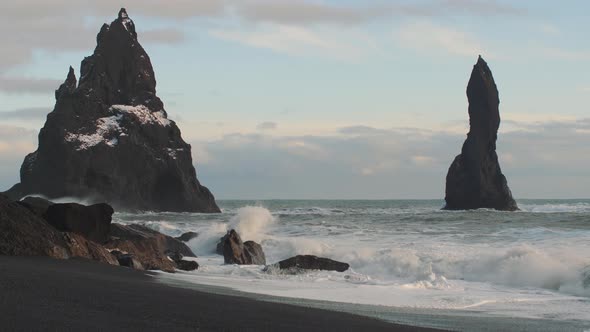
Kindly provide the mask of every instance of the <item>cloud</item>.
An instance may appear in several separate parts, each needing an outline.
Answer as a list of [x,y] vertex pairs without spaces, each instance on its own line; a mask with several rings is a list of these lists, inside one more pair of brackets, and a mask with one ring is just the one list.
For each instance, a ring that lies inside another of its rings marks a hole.
[[389,15],[392,9],[388,6],[370,6],[364,7],[338,6],[329,4],[303,1],[258,1],[254,2],[243,3],[236,6],[236,10],[239,16],[249,21],[264,22],[269,22],[283,24],[333,23],[348,24],[356,24]]
[[397,43],[402,47],[412,49],[425,53],[439,53],[443,52],[451,55],[468,56],[473,57],[479,54],[490,56],[476,40],[477,39],[468,33],[457,29],[446,27],[427,21],[405,23],[394,34]]
[[19,119],[23,120],[40,119],[44,119],[49,112],[51,112],[51,109],[42,107],[35,107],[31,108],[26,108],[9,111],[0,112],[0,117],[7,119]]
[[[236,134],[228,135],[219,140],[198,142],[207,150],[209,160],[203,164],[197,164],[200,178],[221,198],[388,198],[443,198],[446,173],[453,159],[460,151],[465,138],[464,134],[416,128],[376,128],[368,126],[341,127],[334,135],[313,136],[275,136],[259,134]],[[499,134],[498,151],[501,166],[516,197],[589,197],[590,173],[590,119],[576,119],[571,121],[517,122],[518,126],[525,129]],[[574,175],[579,181],[570,181]]]
[[268,23],[270,24],[261,24],[248,28],[237,28],[215,29],[208,31],[211,36],[228,41],[236,42],[247,46],[271,50],[275,52],[296,56],[319,56],[342,60],[354,60],[376,49],[370,37],[356,31],[349,31],[345,36],[339,31],[328,29],[316,29],[300,26]]
[[259,124],[258,124],[256,128],[259,130],[273,130],[277,128],[278,126],[279,125],[275,122],[263,122]]
[[163,28],[165,29],[148,30],[141,32],[141,42],[164,44],[177,44],[183,42],[185,39],[185,35],[183,31],[175,29],[169,28]]
[[36,149],[37,137],[37,131],[31,130],[25,128],[0,124],[0,160],[3,160],[0,164],[0,192],[6,190],[19,181],[19,172],[21,164],[26,154],[32,152]]
[[0,77],[0,92],[15,94],[34,93],[53,93],[59,86],[63,81],[56,80],[50,79],[20,78],[4,77]]
[[368,2],[361,6],[339,4],[337,5],[324,2],[266,0],[268,1],[250,1],[234,2],[233,6],[238,16],[248,21],[257,22],[270,22],[280,24],[359,24],[394,17],[425,17],[463,15],[467,14],[474,15],[523,15],[525,11],[516,7],[492,1],[464,0],[443,0],[418,3],[400,3]]
[[585,51],[583,50],[579,51],[575,51],[558,48],[550,47],[540,48],[539,53],[550,59],[562,60],[573,61],[590,61],[590,51]]

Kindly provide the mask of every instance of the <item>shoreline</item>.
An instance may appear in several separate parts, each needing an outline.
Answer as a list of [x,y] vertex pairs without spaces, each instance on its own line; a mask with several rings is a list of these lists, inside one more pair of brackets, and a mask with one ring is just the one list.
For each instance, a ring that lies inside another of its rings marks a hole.
[[0,256],[0,291],[2,295],[0,302],[0,325],[2,329],[14,331],[23,330],[110,330],[239,331],[298,331],[304,329],[308,331],[423,331],[428,329],[387,322],[365,316],[301,306],[263,301],[239,296],[215,294],[187,288],[173,287],[157,281],[153,274],[98,263],[82,259],[60,260],[43,257],[26,257]]
[[358,304],[324,300],[318,300],[299,297],[286,297],[245,291],[229,287],[198,282],[199,274],[182,272],[171,274],[159,272],[154,275],[157,281],[168,286],[225,296],[234,296],[283,305],[290,305],[371,318],[403,326],[412,326],[417,328],[450,331],[458,330],[465,331],[547,331],[585,331],[590,330],[590,322],[582,320],[559,320],[521,317],[487,313],[483,311],[472,311],[457,309],[439,309],[429,308],[395,307],[383,305]]

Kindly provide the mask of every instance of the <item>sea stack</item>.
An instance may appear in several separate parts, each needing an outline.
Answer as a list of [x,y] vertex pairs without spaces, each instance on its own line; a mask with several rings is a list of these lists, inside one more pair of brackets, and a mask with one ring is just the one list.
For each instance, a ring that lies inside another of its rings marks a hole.
[[446,210],[462,210],[484,208],[509,211],[519,210],[507,184],[507,180],[501,171],[496,152],[497,133],[500,123],[498,91],[491,70],[480,55],[473,69],[467,88],[467,95],[469,104],[470,130],[464,143],[460,154],[455,158],[448,171],[446,179]]
[[39,134],[39,145],[36,151],[26,156],[20,170],[21,182],[12,187],[7,193],[13,200],[32,194],[40,194],[49,198],[76,197],[111,203],[116,209],[133,210],[200,212],[220,212],[210,191],[199,183],[192,161],[191,146],[182,139],[180,131],[174,121],[168,119],[163,103],[156,94],[156,81],[150,58],[138,41],[134,23],[128,16],[125,9],[121,9],[117,18],[110,25],[104,24],[97,36],[97,45],[93,54],[82,60],[80,79],[78,83],[74,71],[70,66],[66,81],[55,91],[56,102],[54,110],[48,114],[46,122]]

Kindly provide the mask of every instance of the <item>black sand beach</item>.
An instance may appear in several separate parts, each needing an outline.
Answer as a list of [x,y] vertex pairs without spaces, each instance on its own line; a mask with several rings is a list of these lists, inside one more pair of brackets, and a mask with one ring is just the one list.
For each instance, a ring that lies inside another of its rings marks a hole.
[[193,290],[170,287],[156,282],[147,274],[121,267],[116,267],[84,260],[56,260],[48,258],[0,256],[0,329],[4,331],[27,330],[83,330],[88,331],[111,330],[210,331],[421,331],[426,329],[392,324],[360,316],[289,305],[265,302],[239,297],[211,294]]

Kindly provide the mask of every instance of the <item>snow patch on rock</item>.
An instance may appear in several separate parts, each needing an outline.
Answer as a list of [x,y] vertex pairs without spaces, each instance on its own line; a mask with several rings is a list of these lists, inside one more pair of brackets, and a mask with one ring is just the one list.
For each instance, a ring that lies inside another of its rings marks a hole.
[[130,105],[112,105],[110,108],[111,111],[116,111],[120,112],[134,115],[142,124],[158,124],[164,126],[169,126],[171,121],[167,119],[163,111],[153,112],[150,109],[143,105],[132,106]]
[[121,114],[100,118],[96,120],[96,131],[91,134],[84,134],[66,133],[65,140],[69,142],[78,142],[79,144],[77,151],[84,150],[102,143],[106,144],[108,146],[113,147],[118,144],[118,139],[115,135],[122,132],[119,121],[123,118]]

